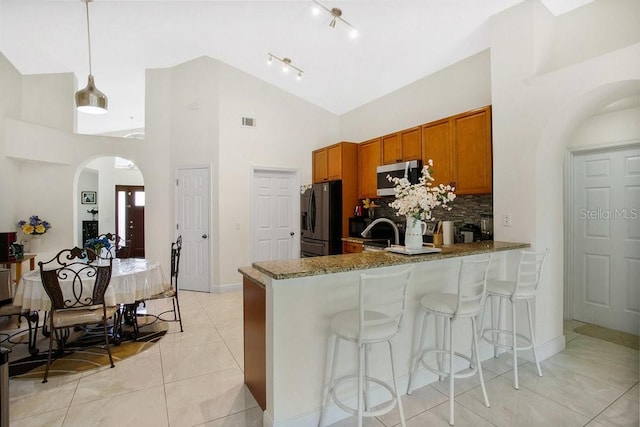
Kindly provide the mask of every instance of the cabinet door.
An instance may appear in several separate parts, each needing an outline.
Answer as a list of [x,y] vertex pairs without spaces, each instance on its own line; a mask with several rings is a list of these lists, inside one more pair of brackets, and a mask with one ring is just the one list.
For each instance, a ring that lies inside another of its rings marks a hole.
[[343,254],[352,253],[361,253],[363,250],[362,245],[361,243],[349,242],[344,241],[342,244],[343,246]]
[[373,198],[377,197],[377,181],[376,168],[380,165],[381,157],[380,138],[375,139],[358,144],[358,192],[360,198]]
[[450,184],[455,181],[453,164],[454,158],[453,153],[452,126],[449,118],[431,123],[422,126],[422,163],[426,165],[429,159],[433,160],[432,176],[435,178],[434,185],[445,184]]
[[342,144],[337,144],[327,148],[327,180],[338,180],[342,178]]
[[401,161],[418,160],[422,158],[421,135],[421,131],[420,127],[417,127],[400,132]]
[[491,135],[491,111],[489,107],[483,109],[453,117],[455,148],[455,159],[457,184],[456,193],[461,194],[486,194],[492,192],[492,158]]
[[400,134],[398,133],[389,135],[383,136],[381,140],[382,160],[382,164],[391,164],[399,162],[402,160],[402,153],[400,147]]
[[312,161],[313,179],[313,183],[323,182],[328,180],[328,160],[327,149],[325,148],[313,152]]

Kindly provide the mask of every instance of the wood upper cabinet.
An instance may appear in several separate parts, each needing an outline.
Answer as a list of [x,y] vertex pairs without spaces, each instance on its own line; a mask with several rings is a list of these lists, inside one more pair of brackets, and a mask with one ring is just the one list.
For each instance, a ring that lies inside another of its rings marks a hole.
[[313,151],[312,156],[312,162],[313,178],[312,176],[313,183],[328,181],[328,155],[327,150],[328,149],[324,148],[319,150]]
[[389,164],[406,161],[421,159],[422,155],[421,136],[420,127],[416,127],[381,137],[382,164]]
[[487,194],[492,193],[492,148],[491,125],[491,107],[487,106],[481,109],[475,110],[426,124],[422,126],[422,159],[425,164],[429,159],[433,159],[433,176],[436,184],[449,184],[454,185],[456,194]]
[[491,106],[453,117],[453,135],[455,146],[456,188],[458,194],[483,194],[492,193],[492,147],[491,124]]
[[454,184],[455,178],[453,163],[454,157],[452,127],[450,119],[445,119],[430,123],[422,126],[422,143],[423,163],[425,166],[430,158],[433,162],[433,166],[432,175],[435,180],[433,185],[446,184]]
[[312,175],[313,183],[317,183],[337,180],[341,180],[347,168],[355,168],[355,158],[357,151],[356,144],[347,142],[342,142],[313,151],[312,156]]
[[348,232],[348,219],[353,213],[353,209],[357,202],[358,178],[358,144],[347,142],[342,142],[313,151],[312,156],[312,177],[313,183],[318,183],[337,180],[342,180],[342,236],[347,238]]
[[377,198],[377,176],[376,169],[381,163],[381,138],[375,138],[358,144],[358,196],[360,199],[365,198]]

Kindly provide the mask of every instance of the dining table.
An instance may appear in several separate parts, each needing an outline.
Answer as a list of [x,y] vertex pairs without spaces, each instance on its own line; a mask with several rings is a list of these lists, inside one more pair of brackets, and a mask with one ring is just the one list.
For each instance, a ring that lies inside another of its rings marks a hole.
[[[142,258],[113,258],[111,281],[105,293],[105,301],[108,306],[113,306],[118,304],[131,305],[147,299],[168,289],[171,284],[166,279],[159,262]],[[14,298],[13,304],[29,310],[39,310],[48,311],[51,307],[51,302],[42,284],[39,268],[23,274],[18,284]],[[67,290],[71,293],[71,284],[61,281],[61,286],[63,293]]]

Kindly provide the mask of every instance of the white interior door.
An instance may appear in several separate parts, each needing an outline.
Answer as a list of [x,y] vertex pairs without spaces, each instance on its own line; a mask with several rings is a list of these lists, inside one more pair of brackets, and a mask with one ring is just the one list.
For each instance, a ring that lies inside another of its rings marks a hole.
[[574,319],[635,334],[639,333],[640,315],[640,148],[629,148],[576,155],[573,159],[573,192],[574,196],[572,258],[571,275],[573,290],[573,311]]
[[293,171],[265,170],[255,169],[253,176],[252,225],[253,223],[252,262],[261,261],[283,260],[296,258],[299,251],[299,210],[300,196],[297,172]]
[[210,188],[209,168],[204,167],[200,168],[187,168],[179,169],[177,173],[176,214],[176,236],[181,235],[183,240],[180,263],[179,288],[188,290],[210,292],[210,247],[209,230]]

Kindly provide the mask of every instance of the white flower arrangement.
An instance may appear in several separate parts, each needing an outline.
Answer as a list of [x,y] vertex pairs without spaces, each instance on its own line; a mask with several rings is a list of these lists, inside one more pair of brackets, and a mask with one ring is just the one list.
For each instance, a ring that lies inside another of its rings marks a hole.
[[407,178],[395,178],[388,175],[387,179],[395,184],[394,190],[396,199],[388,205],[397,210],[398,215],[415,218],[413,220],[428,220],[432,219],[432,210],[439,206],[451,211],[451,208],[447,205],[456,198],[455,188],[449,185],[441,184],[437,186],[431,186],[434,179],[431,174],[432,172],[433,162],[430,158],[427,163],[422,169],[422,174],[417,184],[410,184]]

